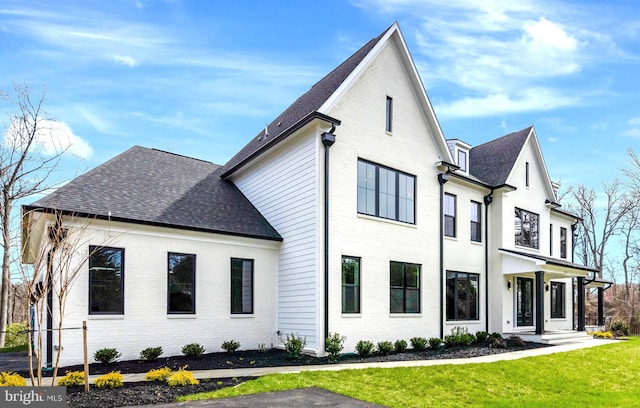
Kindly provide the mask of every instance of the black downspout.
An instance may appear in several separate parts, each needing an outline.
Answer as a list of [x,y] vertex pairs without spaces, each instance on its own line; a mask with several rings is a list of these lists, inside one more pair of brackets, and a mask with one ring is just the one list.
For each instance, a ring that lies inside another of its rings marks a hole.
[[438,179],[440,186],[440,255],[440,303],[439,307],[440,313],[440,338],[444,338],[444,266],[444,184],[448,181],[449,175],[445,173],[438,174]]
[[493,189],[490,194],[484,197],[485,211],[485,251],[485,331],[489,334],[489,239],[488,241],[489,233],[489,205],[492,203],[493,197],[492,198]]
[[321,139],[324,146],[325,146],[324,169],[324,254],[324,337],[323,341],[325,351],[326,349],[326,340],[329,336],[329,286],[328,282],[329,278],[329,149],[335,142],[335,136],[332,132],[336,129],[334,124],[330,131],[322,133]]

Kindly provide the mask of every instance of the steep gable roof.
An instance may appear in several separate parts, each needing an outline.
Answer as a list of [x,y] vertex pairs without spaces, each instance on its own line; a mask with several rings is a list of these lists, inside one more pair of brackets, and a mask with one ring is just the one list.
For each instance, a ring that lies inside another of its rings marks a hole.
[[[274,144],[285,135],[287,130],[299,123],[318,110],[362,61],[393,25],[378,36],[372,39],[332,71],[315,84],[304,94],[295,101],[263,130],[259,133],[241,150],[225,164],[222,173],[223,178],[230,175],[234,170],[256,155],[260,151]],[[326,116],[326,120],[330,121],[333,119]]]
[[277,232],[233,184],[220,178],[220,166],[212,163],[162,151],[135,146],[58,189],[54,192],[30,205],[26,209],[57,210],[67,213],[142,224],[153,225],[275,240],[282,240]]
[[488,185],[495,187],[500,186],[505,184],[525,143],[533,129],[533,127],[526,128],[472,148],[470,152],[469,165],[470,174]]

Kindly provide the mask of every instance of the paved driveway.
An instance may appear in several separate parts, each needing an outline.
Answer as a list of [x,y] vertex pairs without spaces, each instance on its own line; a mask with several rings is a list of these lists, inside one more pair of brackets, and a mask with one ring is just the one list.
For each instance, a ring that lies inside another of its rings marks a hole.
[[226,398],[155,405],[148,405],[144,407],[167,408],[187,407],[210,408],[235,408],[248,407],[252,408],[309,407],[330,407],[353,408],[367,408],[382,407],[382,406],[366,402],[340,395],[324,389],[313,387],[286,391],[272,392]]
[[28,371],[28,352],[8,352],[6,353],[0,353],[0,372],[11,371],[11,372],[22,371]]

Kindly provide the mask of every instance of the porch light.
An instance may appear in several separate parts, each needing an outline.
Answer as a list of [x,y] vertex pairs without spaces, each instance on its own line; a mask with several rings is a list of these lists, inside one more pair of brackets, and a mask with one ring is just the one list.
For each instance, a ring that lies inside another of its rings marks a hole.
[[507,289],[510,290],[511,290],[511,280],[508,280],[507,283]]

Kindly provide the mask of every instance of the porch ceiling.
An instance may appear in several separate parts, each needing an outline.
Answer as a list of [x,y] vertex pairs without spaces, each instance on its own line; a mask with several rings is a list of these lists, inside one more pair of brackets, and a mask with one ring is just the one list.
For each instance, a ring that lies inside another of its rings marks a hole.
[[588,278],[592,273],[598,271],[592,268],[562,260],[508,249],[500,248],[499,252],[504,255],[502,262],[502,271],[503,275],[512,275],[517,274],[522,275],[533,274],[537,271],[541,271],[545,272],[545,277],[558,279],[562,278],[583,277]]

